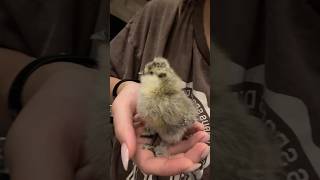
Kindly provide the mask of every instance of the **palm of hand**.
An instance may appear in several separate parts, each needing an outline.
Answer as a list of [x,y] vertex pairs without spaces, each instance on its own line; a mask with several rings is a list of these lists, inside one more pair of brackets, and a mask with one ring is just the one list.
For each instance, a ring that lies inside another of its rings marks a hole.
[[[136,112],[136,106],[139,88],[140,88],[139,84],[135,83],[125,86],[113,102],[112,109],[114,119],[115,135],[122,145],[122,159],[125,169],[127,168],[128,158],[132,159],[141,171],[147,174],[150,174],[162,176],[169,176],[179,174],[185,172],[190,172],[198,169],[201,165],[199,162],[207,156],[210,150],[208,145],[205,143],[209,141],[209,135],[203,131],[203,125],[197,121],[189,131],[190,135],[188,139],[184,140],[177,144],[168,147],[168,152],[172,155],[165,157],[156,157],[152,151],[147,149],[143,148],[144,145],[150,143],[150,139],[141,137],[144,127],[134,125],[134,116]],[[124,151],[123,149],[128,149]]]
[[136,163],[140,170],[147,174],[150,174],[162,176],[170,176],[193,171],[197,169],[201,166],[200,161],[207,156],[209,152],[209,148],[207,144],[205,144],[209,139],[209,135],[203,131],[203,127],[201,123],[195,123],[190,132],[190,137],[174,145],[169,146],[168,149],[169,156],[155,156],[153,151],[143,147],[147,144],[151,144],[152,139],[146,138],[141,136],[144,130],[144,126],[142,125],[135,127],[136,138],[137,142],[136,147],[136,152],[132,160]]

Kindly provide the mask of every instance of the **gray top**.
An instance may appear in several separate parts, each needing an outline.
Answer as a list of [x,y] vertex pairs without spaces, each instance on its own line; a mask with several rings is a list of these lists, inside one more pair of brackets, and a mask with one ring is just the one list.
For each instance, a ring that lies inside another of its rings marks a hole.
[[[210,60],[209,62],[210,53],[205,41],[202,20],[203,1],[199,0],[186,0],[182,1],[162,0],[154,0],[150,2],[129,21],[126,27],[112,40],[110,45],[111,67],[111,76],[117,77],[123,79],[125,78],[138,79],[138,74],[147,62],[152,61],[155,56],[161,56],[167,58],[173,68],[185,83],[185,91],[198,105],[198,111],[200,116],[200,120],[205,126],[207,132],[210,132],[209,120],[210,118],[210,83],[209,72]],[[145,175],[130,163],[128,172],[124,172],[121,162],[119,144],[115,143],[112,161],[112,179],[124,179],[128,176],[130,180],[137,179],[142,179],[148,176],[148,178],[169,179],[169,177],[151,177],[151,175]],[[209,172],[209,164],[210,159],[209,157],[202,162],[204,170],[200,170],[184,175],[178,175],[174,178],[180,179],[182,176],[199,177],[203,174],[202,179],[210,179]]]

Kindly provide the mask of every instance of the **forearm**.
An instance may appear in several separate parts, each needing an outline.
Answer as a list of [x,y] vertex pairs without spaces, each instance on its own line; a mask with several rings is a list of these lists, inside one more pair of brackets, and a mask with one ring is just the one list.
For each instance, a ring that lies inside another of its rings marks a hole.
[[[44,179],[49,180],[53,180],[57,179],[66,180],[72,179],[75,168],[76,155],[71,154],[74,153],[80,154],[76,150],[76,143],[67,139],[72,139],[66,134],[67,129],[71,130],[73,127],[61,124],[62,125],[56,124],[58,121],[68,121],[68,114],[57,110],[59,108],[48,105],[53,113],[47,111],[43,111],[42,104],[38,102],[34,101],[29,105],[38,105],[30,108],[26,107],[25,111],[33,111],[32,114],[21,113],[10,130],[7,137],[6,152],[6,159],[10,172],[11,180],[40,180]],[[38,107],[38,112],[34,110]]]
[[[31,62],[34,58],[20,52],[13,50],[8,49],[0,48],[0,118],[0,136],[5,136],[12,121],[14,121],[10,118],[8,106],[7,102],[8,98],[9,90],[14,79],[17,75],[27,64]],[[47,65],[41,67],[31,74],[23,88],[22,97],[22,101],[23,105],[27,103],[30,98],[38,91],[49,78],[58,73],[65,71],[83,71],[84,67],[80,65],[72,63],[63,62],[60,62]]]
[[27,55],[12,50],[1,48],[0,49],[0,118],[0,136],[5,136],[10,125],[12,121],[10,118],[10,115],[7,106],[8,91],[13,80],[17,74],[24,66],[30,62],[32,58]]
[[90,112],[88,108],[90,97],[92,97],[92,90],[95,84],[95,76],[90,72],[78,72],[72,71],[58,73],[48,79],[41,87],[28,101],[19,115],[14,122],[8,134],[6,150],[6,156],[11,174],[13,180],[28,179],[33,180],[52,179],[67,180],[74,179],[75,169],[80,167],[81,162],[80,158],[81,154],[81,148],[84,138],[84,132],[85,125],[90,116]]
[[0,64],[1,62],[0,69],[0,91],[1,95],[4,95],[9,89],[9,85],[10,87],[11,83],[20,70],[32,60],[32,57],[29,56],[20,52],[8,49],[2,48],[0,48]]

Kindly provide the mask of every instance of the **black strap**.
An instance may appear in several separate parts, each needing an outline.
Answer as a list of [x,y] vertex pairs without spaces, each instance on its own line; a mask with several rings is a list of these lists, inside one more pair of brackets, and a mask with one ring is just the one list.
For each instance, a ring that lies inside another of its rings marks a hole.
[[129,79],[124,79],[122,80],[121,80],[117,83],[116,84],[113,89],[112,92],[113,97],[115,98],[117,95],[117,90],[121,84],[128,81],[131,81],[139,83],[141,82],[139,80]]
[[[119,80],[121,81],[117,82],[112,91],[112,95],[114,99],[115,98],[117,97],[117,90],[119,86],[123,83],[129,81],[131,81],[139,83],[141,82],[139,80],[129,79],[122,79],[124,80]],[[110,123],[113,124],[113,117],[110,117]]]
[[23,68],[18,74],[15,78],[11,86],[9,91],[8,102],[8,107],[11,112],[13,118],[15,118],[22,108],[22,104],[21,100],[23,88],[27,80],[34,71],[35,71],[42,66],[48,64],[58,62],[67,62],[79,64],[85,66],[89,68],[95,68],[97,67],[97,63],[95,60],[88,57],[79,56],[67,55],[56,55],[54,56],[48,56],[39,58],[33,61]]

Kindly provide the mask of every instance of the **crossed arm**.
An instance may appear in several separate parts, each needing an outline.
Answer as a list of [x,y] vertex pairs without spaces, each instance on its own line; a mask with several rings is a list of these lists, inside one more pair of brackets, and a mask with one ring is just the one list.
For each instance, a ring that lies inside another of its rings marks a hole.
[[[67,63],[56,63],[41,67],[31,75],[26,84],[23,91],[23,103],[24,107],[18,116],[13,121],[1,120],[0,124],[8,124],[3,134],[7,133],[7,140],[5,152],[6,161],[10,170],[10,175],[12,180],[54,180],[58,179],[63,180],[78,179],[85,180],[84,176],[91,179],[91,172],[85,173],[80,172],[88,165],[84,163],[83,152],[84,128],[89,115],[88,110],[88,104],[92,89],[95,85],[96,71],[75,64]],[[1,117],[8,117],[8,110],[5,105],[9,87],[16,75],[32,58],[24,54],[14,51],[6,49],[0,49],[1,75],[0,89],[2,96]]]

